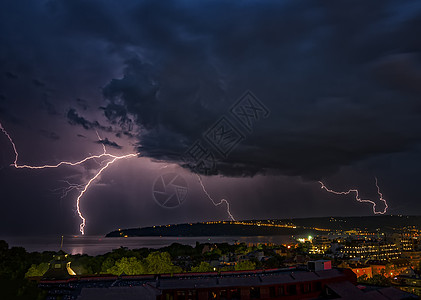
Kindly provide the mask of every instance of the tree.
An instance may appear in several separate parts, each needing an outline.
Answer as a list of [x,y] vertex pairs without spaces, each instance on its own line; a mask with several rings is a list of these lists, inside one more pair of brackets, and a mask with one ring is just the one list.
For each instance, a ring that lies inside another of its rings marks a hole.
[[43,276],[48,269],[49,268],[49,264],[47,263],[40,263],[39,265],[33,264],[31,266],[28,270],[25,275],[25,277],[32,277],[39,276]]
[[208,252],[203,255],[207,258],[205,259],[212,260],[218,260],[221,255],[222,255],[222,251],[219,248],[215,247],[215,248]]
[[137,275],[144,274],[145,272],[145,268],[141,261],[134,257],[126,258],[128,257],[124,257],[119,260],[115,262],[115,265],[107,270],[108,273],[116,275],[126,274],[127,275]]
[[236,264],[234,269],[237,271],[244,270],[254,270],[256,266],[256,264],[255,263],[248,260],[244,261],[241,261]]
[[282,266],[285,259],[279,255],[277,254],[275,254],[263,263],[264,267],[267,268],[278,268]]
[[108,269],[112,268],[115,264],[115,260],[111,257],[107,257],[103,262],[101,266],[101,271],[102,273],[106,273]]
[[375,275],[371,278],[367,278],[369,277],[365,274],[357,278],[358,283],[369,284],[367,285],[386,286],[390,286],[391,284],[391,283],[390,279],[382,275],[376,274],[378,275]]
[[92,265],[93,258],[91,257],[92,256],[76,254],[78,255],[71,256],[70,259],[71,263],[71,267],[75,272],[76,274],[80,275],[84,275],[93,274]]
[[191,271],[194,272],[209,272],[213,270],[209,263],[207,262],[202,261],[199,265],[196,266],[191,268]]
[[164,251],[169,253],[171,256],[171,257],[175,258],[178,256],[189,256],[195,254],[195,250],[192,246],[188,245],[185,245],[177,243],[172,243],[170,246],[166,247],[160,249],[160,251]]
[[168,252],[153,252],[149,254],[145,260],[147,269],[147,273],[151,274],[174,273],[180,272],[183,270],[179,267],[174,265],[171,260],[171,257]]
[[7,242],[3,240],[0,240],[0,255],[5,255],[9,248],[9,246]]
[[247,246],[244,242],[242,243],[241,243],[237,245],[236,246],[235,253],[238,254],[246,254],[247,252]]
[[[102,270],[102,263],[104,262],[105,258],[102,256],[97,256],[93,257],[90,257],[89,261],[88,262],[88,266],[92,273],[93,274],[97,274],[101,272]],[[108,268],[104,270],[104,271],[108,269]],[[112,266],[113,265],[109,266],[112,267]],[[73,264],[72,265],[73,267]]]

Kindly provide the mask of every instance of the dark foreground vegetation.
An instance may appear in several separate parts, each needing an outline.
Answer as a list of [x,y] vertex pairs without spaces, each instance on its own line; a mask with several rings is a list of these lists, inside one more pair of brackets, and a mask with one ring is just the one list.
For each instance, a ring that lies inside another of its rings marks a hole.
[[[283,259],[270,247],[263,246],[255,247],[248,247],[244,244],[230,245],[225,243],[221,244],[201,244],[197,243],[195,247],[175,243],[170,246],[159,249],[152,249],[144,248],[131,250],[121,247],[105,254],[96,256],[82,255],[68,255],[68,259],[71,263],[71,267],[77,275],[83,276],[107,274],[121,275],[156,274],[188,272],[206,272],[216,270],[211,265],[211,261],[219,261],[220,257],[225,255],[227,261],[236,257],[258,250],[273,255],[271,259],[263,263],[252,257],[246,258],[235,264],[228,264],[224,267],[218,269],[218,271],[231,270],[249,270],[263,267],[267,268],[281,266]],[[49,263],[58,252],[50,251],[29,253],[22,247],[9,247],[5,241],[0,241],[0,299],[29,299],[33,300],[45,298],[45,292],[37,287],[37,282],[29,279],[35,277],[40,277],[48,270]]]
[[[312,260],[324,258],[324,255],[313,255],[309,254],[310,243],[300,243],[295,247],[285,247],[281,245],[263,244],[248,246],[244,243],[231,244],[225,243],[212,244],[208,243],[204,244],[196,243],[195,247],[176,243],[169,246],[158,249],[141,248],[132,250],[122,247],[102,255],[93,256],[85,255],[68,255],[67,259],[71,262],[71,267],[78,276],[83,276],[107,274],[119,275],[164,274],[170,274],[186,272],[198,272],[267,269],[293,266],[299,264],[301,260]],[[9,248],[5,241],[0,241],[0,299],[24,299],[39,300],[45,298],[45,292],[37,287],[37,282],[32,279],[42,277],[49,267],[49,263],[58,252],[49,251],[28,253],[23,247],[15,247]],[[359,282],[365,284],[380,286],[387,286],[391,285],[390,279],[381,275],[377,275],[372,278],[360,277]],[[333,265],[337,265],[341,262],[334,258]]]
[[52,252],[34,253],[28,253],[23,247],[13,247],[9,249],[8,244],[4,241],[0,240],[0,299],[16,300],[25,299],[37,300],[38,299],[45,299],[45,292],[37,287],[37,283],[28,280],[25,275],[32,264],[36,265],[51,260],[53,253]]

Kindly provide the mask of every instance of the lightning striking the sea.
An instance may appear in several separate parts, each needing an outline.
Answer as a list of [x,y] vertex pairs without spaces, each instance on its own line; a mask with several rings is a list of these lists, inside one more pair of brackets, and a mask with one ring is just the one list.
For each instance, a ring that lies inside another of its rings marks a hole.
[[340,192],[332,190],[326,187],[326,186],[323,182],[319,181],[321,185],[321,189],[323,189],[327,191],[328,192],[338,195],[347,195],[353,193],[355,193],[355,199],[359,202],[372,204],[373,213],[376,214],[385,214],[387,210],[388,206],[387,202],[383,197],[383,195],[380,190],[378,183],[378,180],[375,176],[375,183],[379,197],[379,200],[384,202],[384,207],[383,211],[376,211],[376,204],[374,201],[367,199],[361,199],[359,195],[359,191],[356,189],[350,189],[347,191],[342,191]]
[[227,208],[227,212],[232,221],[235,221],[235,219],[231,213],[230,210],[230,206],[229,202],[225,199],[221,199],[220,202],[218,202],[214,201],[214,200],[207,191],[199,174],[196,174],[199,182],[206,196],[210,199],[214,206],[218,206],[224,203],[226,204]]
[[[84,185],[77,185],[69,183],[69,188],[64,190],[65,196],[70,191],[74,189],[81,190],[76,200],[76,206],[78,215],[82,221],[80,225],[80,231],[83,236],[85,233],[86,219],[83,215],[80,208],[80,201],[91,185],[107,168],[118,160],[125,159],[138,156],[138,153],[132,153],[121,156],[112,155],[106,152],[105,144],[102,144],[103,149],[103,153],[99,155],[92,155],[85,158],[79,161],[73,162],[63,161],[58,163],[54,165],[43,165],[39,166],[21,165],[18,164],[18,160],[19,154],[16,146],[13,140],[9,134],[0,123],[0,130],[3,132],[10,142],[13,148],[15,155],[14,161],[12,165],[17,169],[24,169],[22,168],[33,169],[58,168],[63,165],[75,166],[80,165],[88,161],[103,158],[112,159],[107,161],[105,165],[99,169],[95,175]],[[100,142],[102,140],[97,131],[97,135]]]

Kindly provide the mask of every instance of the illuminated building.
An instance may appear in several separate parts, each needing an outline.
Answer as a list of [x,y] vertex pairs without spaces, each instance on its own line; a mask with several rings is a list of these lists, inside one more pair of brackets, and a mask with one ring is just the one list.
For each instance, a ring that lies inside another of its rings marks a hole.
[[408,260],[398,259],[391,262],[381,261],[367,261],[363,264],[358,262],[352,261],[345,262],[341,263],[338,267],[347,268],[351,269],[358,277],[365,275],[370,278],[376,275],[381,275],[387,277],[393,277],[401,274],[410,267]]
[[421,261],[421,251],[413,251],[409,252],[407,251],[402,253],[401,257],[410,261],[412,267],[416,268],[420,265]]
[[338,267],[350,269],[356,274],[357,278],[361,276],[366,275],[368,279],[373,277],[373,271],[372,266],[366,264],[362,264],[358,262],[356,262],[350,261],[346,262],[345,261],[338,265]]
[[407,292],[412,293],[416,295],[421,296],[421,277],[415,273],[412,269],[408,269],[408,270],[400,275],[396,276],[393,281],[393,285],[394,284],[400,289]]
[[413,238],[412,234],[408,233],[393,233],[393,234],[387,237],[387,240],[392,243],[395,243],[402,252],[409,251],[414,251],[415,249],[416,243],[416,239]]
[[370,266],[372,270],[372,274],[375,275],[381,275],[386,274],[386,264],[382,263],[384,264],[373,262],[372,263],[371,261]]
[[372,278],[373,276],[372,272],[372,268],[369,266],[355,266],[357,267],[352,267],[351,269],[357,276],[358,277],[365,275],[368,277],[366,278]]
[[331,246],[331,241],[327,238],[322,236],[318,236],[312,239],[312,247],[309,249],[309,253],[312,254],[325,254],[327,250],[329,250]]
[[387,243],[377,243],[361,241],[355,241],[343,247],[342,252],[346,257],[351,258],[371,259],[374,260],[386,261],[392,259],[398,259],[402,253],[396,245],[397,244]]

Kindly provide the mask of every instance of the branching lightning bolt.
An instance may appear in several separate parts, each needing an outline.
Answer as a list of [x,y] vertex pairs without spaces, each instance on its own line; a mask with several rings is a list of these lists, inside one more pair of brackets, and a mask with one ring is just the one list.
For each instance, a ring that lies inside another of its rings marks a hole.
[[[22,168],[32,169],[36,169],[55,168],[59,167],[63,165],[75,166],[80,165],[88,161],[93,159],[97,159],[106,157],[111,158],[116,158],[117,156],[107,153],[104,144],[102,144],[104,152],[102,154],[98,155],[92,155],[85,158],[79,161],[73,162],[63,161],[58,163],[54,165],[43,165],[39,166],[21,165],[18,164],[18,158],[19,154],[18,153],[17,148],[13,140],[6,130],[4,128],[0,122],[0,129],[6,136],[10,142],[13,148],[15,155],[15,159],[12,165],[13,166],[18,169],[24,169]],[[102,139],[99,137],[98,132],[97,133],[98,136],[101,142]]]
[[[62,161],[57,164],[53,165],[32,166],[28,165],[18,165],[18,153],[17,148],[12,138],[0,123],[0,130],[3,132],[10,142],[13,148],[15,155],[15,159],[12,165],[17,169],[21,169],[25,168],[30,169],[36,169],[55,168],[59,167],[63,165],[75,166],[80,165],[90,160],[93,160],[101,158],[106,158],[111,159],[102,167],[98,171],[85,185],[80,185],[68,183],[69,187],[63,190],[64,198],[71,190],[76,189],[81,190],[76,200],[76,204],[78,216],[81,218],[82,222],[80,225],[80,231],[83,236],[85,232],[84,229],[86,225],[86,218],[82,214],[80,208],[80,203],[81,199],[91,185],[110,165],[119,160],[137,156],[139,153],[133,153],[120,156],[113,155],[106,152],[105,144],[102,144],[103,149],[103,153],[99,155],[92,155],[85,158],[79,161],[73,162]],[[102,140],[97,131],[96,133],[100,141]]]
[[[102,142],[102,139],[99,134],[97,130],[95,130],[97,136],[100,142]],[[106,154],[106,148],[104,143],[101,143],[103,148],[103,154]]]
[[376,204],[374,201],[367,199],[361,199],[359,195],[359,191],[356,189],[349,189],[348,191],[344,191],[340,192],[332,190],[326,187],[324,183],[320,181],[318,182],[321,184],[321,188],[327,191],[328,192],[339,195],[347,195],[353,193],[355,193],[355,198],[358,202],[367,203],[371,203],[372,205],[373,213],[376,214],[385,214],[387,210],[388,206],[387,201],[384,199],[379,187],[377,177],[375,177],[375,183],[379,197],[379,200],[384,202],[385,206],[383,211],[376,211]]
[[62,199],[66,198],[69,193],[74,190],[81,190],[85,187],[83,186],[85,185],[72,183],[66,180],[63,180],[61,181],[67,184],[67,187],[64,187],[51,190],[54,192],[61,191],[61,195],[60,199]]
[[199,182],[204,192],[209,199],[210,199],[214,206],[218,206],[224,203],[226,204],[227,208],[227,212],[232,221],[235,221],[235,219],[231,213],[230,210],[230,206],[229,202],[225,199],[221,199],[220,202],[215,202],[214,200],[207,191],[199,174],[196,174]]
[[77,208],[77,212],[79,216],[82,220],[82,222],[80,225],[80,231],[83,236],[84,232],[84,228],[86,225],[86,219],[82,214],[80,210],[80,201],[82,197],[88,189],[94,180],[96,180],[101,174],[101,173],[117,160],[124,159],[137,156],[137,154],[128,154],[126,155],[117,157],[116,155],[112,160],[107,162],[104,167],[103,167],[97,172],[95,176],[90,179],[78,196],[76,202]]

